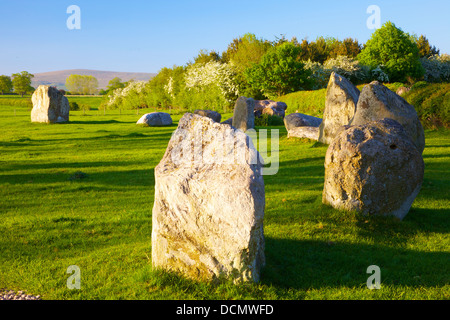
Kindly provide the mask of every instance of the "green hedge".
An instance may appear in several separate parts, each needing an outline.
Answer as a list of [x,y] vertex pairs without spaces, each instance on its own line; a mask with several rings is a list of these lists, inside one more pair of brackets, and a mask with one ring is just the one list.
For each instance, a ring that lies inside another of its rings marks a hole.
[[31,99],[27,98],[0,98],[0,105],[5,105],[23,107],[27,107],[31,109],[32,108],[32,104]]

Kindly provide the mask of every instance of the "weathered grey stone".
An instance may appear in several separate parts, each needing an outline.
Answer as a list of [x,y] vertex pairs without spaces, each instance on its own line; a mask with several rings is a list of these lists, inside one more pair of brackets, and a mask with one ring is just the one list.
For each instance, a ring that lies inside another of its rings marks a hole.
[[54,87],[42,85],[40,85],[35,91],[32,96],[31,101],[32,99],[33,107],[31,113],[31,121],[33,122],[56,123],[60,123],[69,121],[69,113],[70,109],[68,99]]
[[305,127],[303,126],[312,127],[319,127],[322,122],[322,119],[308,115],[307,115],[300,113],[291,113],[284,118],[284,122],[285,126],[288,131],[298,127]]
[[358,89],[347,79],[334,72],[333,72],[330,77],[327,88],[325,106],[322,123],[321,123],[319,131],[319,141],[326,144],[330,144],[336,135],[339,128],[343,125],[348,125],[351,121],[355,113],[358,100],[360,93]]
[[254,111],[255,117],[259,117],[263,114],[275,115],[284,118],[286,109],[287,109],[287,104],[283,102],[279,102],[271,100],[255,100],[255,106]]
[[425,137],[423,127],[413,106],[404,99],[377,81],[374,81],[363,88],[358,101],[356,112],[350,125],[361,125],[371,121],[379,120],[385,118],[390,118],[395,120],[401,124],[418,149],[421,154],[425,146]]
[[148,126],[165,126],[172,125],[172,119],[170,115],[170,114],[162,112],[155,112],[151,113],[148,113],[143,115],[136,123],[141,125]]
[[289,138],[293,137],[302,138],[306,138],[308,139],[317,141],[318,140],[319,132],[319,127],[303,126],[301,127],[295,127],[290,130],[288,130],[288,134],[287,137]]
[[247,98],[242,96],[237,99],[234,110],[232,126],[244,132],[255,127],[255,114],[254,116],[255,100],[252,98]]
[[362,214],[375,215],[392,215],[400,219],[405,217],[419,192],[422,184],[424,172],[424,164],[421,154],[399,123],[391,119],[385,119],[377,121],[370,122],[360,126],[345,126],[329,146],[325,159],[325,178],[322,203],[328,204],[338,209],[361,212]]
[[216,122],[220,123],[221,119],[221,114],[215,111],[209,110],[196,110],[195,109],[194,114],[199,114],[197,115],[208,117],[215,121]]
[[258,281],[260,277],[260,268],[265,264],[263,224],[265,201],[265,194],[261,163],[257,160],[259,155],[246,134],[230,126],[217,123],[209,118],[187,113],[182,118],[172,136],[162,160],[155,168],[155,198],[152,219],[152,263],[154,267],[177,271],[191,278],[202,279],[230,278],[236,281]]
[[233,118],[232,117],[228,119],[220,123],[222,124],[226,124],[232,126]]

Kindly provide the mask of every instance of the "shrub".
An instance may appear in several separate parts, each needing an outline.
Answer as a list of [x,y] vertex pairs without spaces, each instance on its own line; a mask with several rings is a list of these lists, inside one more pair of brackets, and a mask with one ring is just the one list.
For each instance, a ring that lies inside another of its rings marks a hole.
[[146,96],[146,86],[147,82],[143,81],[132,81],[124,88],[119,88],[114,90],[103,98],[101,105],[102,108],[111,109],[134,109],[138,108],[147,107]]
[[339,56],[328,60],[324,63],[323,67],[329,71],[330,75],[333,71],[343,76],[354,84],[360,84],[368,81],[369,75],[369,67],[361,65],[358,61],[353,59],[346,56]]
[[428,58],[424,57],[420,59],[421,63],[425,70],[424,80],[428,82],[450,82],[450,55],[442,54],[444,55],[433,55]]
[[429,84],[428,83],[424,81],[419,81],[415,83],[411,88],[413,91],[413,89],[417,89],[425,87]]
[[379,66],[381,65],[378,66],[370,71],[370,80],[376,80],[380,82],[389,82],[389,75],[383,70],[383,66]]
[[80,110],[80,108],[77,102],[71,101],[73,102],[69,102],[69,105],[70,111],[76,111]]
[[309,59],[309,60],[304,62],[304,66],[305,70],[309,70],[310,74],[309,79],[312,84],[312,88],[313,90],[325,88],[327,86],[332,70],[330,69],[325,68],[323,65],[318,62],[314,62]]

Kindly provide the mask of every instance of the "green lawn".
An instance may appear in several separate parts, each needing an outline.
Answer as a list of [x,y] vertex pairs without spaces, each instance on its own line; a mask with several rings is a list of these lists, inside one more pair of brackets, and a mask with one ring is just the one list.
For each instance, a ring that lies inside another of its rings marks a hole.
[[[153,170],[162,157],[172,132],[177,127],[145,128],[134,124],[146,110],[124,112],[91,110],[84,117],[82,111],[71,112],[70,123],[52,125],[31,123],[29,110],[10,106],[0,106],[0,289],[23,290],[30,294],[40,295],[44,299],[450,299],[450,244],[449,229],[450,200],[448,193],[450,186],[450,130],[426,131],[427,146],[424,152],[426,169],[423,187],[410,212],[402,222],[389,218],[363,217],[354,214],[335,210],[321,204],[324,173],[323,161],[327,147],[307,140],[287,139],[285,127],[277,127],[280,131],[280,170],[275,176],[265,176],[266,196],[265,226],[266,248],[266,264],[259,284],[234,285],[230,283],[196,283],[173,274],[151,270],[151,216],[154,193]],[[81,290],[70,290],[65,286],[69,275],[65,272],[70,265],[78,265],[81,271]],[[381,290],[368,290],[366,268],[377,264],[381,270]],[[182,115],[173,116],[176,123]],[[88,176],[78,175],[79,170]]]

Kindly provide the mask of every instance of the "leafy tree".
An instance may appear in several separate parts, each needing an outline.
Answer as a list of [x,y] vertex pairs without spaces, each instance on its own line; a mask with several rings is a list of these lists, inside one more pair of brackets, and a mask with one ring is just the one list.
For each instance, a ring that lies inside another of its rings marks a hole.
[[95,77],[87,75],[77,75],[73,74],[66,78],[66,88],[72,93],[91,95],[96,93],[98,89],[98,81]]
[[194,63],[206,63],[212,61],[216,61],[216,62],[221,60],[220,54],[214,51],[211,51],[209,52],[205,50],[201,50],[198,55],[194,58]]
[[234,104],[239,94],[238,88],[235,84],[234,78],[235,74],[233,68],[231,68],[229,64],[215,61],[211,61],[203,64],[196,64],[189,66],[186,70],[185,81],[185,85],[188,92],[187,96],[193,99],[194,105],[198,105],[199,107],[219,111],[225,111]]
[[234,65],[237,72],[244,72],[247,68],[253,66],[251,65],[259,63],[262,57],[272,46],[270,42],[262,39],[258,39],[254,34],[248,33],[238,39],[234,39],[232,43],[230,43],[227,50],[223,55],[227,57],[227,61]]
[[233,42],[228,45],[227,51],[222,54],[222,60],[230,64],[234,70],[236,74],[234,78],[239,90],[240,94],[258,99],[263,97],[259,90],[255,90],[252,86],[249,85],[244,74],[247,69],[260,62],[263,56],[273,45],[267,40],[257,38],[254,34],[248,33],[241,37],[233,40]]
[[247,80],[252,87],[259,90],[265,95],[270,98],[274,98],[292,92],[311,88],[312,84],[310,80],[311,71],[304,68],[304,63],[298,60],[298,58],[301,48],[290,42],[286,42],[271,49],[262,57],[261,62],[248,69],[245,73]]
[[5,93],[9,93],[11,92],[13,88],[13,84],[11,79],[10,77],[5,75],[1,75],[0,78],[0,91],[2,95]]
[[333,45],[330,49],[329,55],[327,60],[331,58],[336,58],[340,56],[345,56],[349,58],[356,58],[359,53],[361,52],[362,48],[358,41],[351,38],[347,38],[342,41],[336,41],[334,47]]
[[120,78],[118,77],[114,77],[116,78],[111,79],[108,84],[106,92],[110,92],[114,90],[119,88],[123,88],[125,87],[125,83],[122,83]]
[[434,46],[432,47],[429,42],[427,38],[423,35],[422,34],[419,38],[415,39],[419,51],[419,55],[422,59],[423,57],[428,58],[434,55],[439,55],[439,50]]
[[307,39],[303,39],[299,46],[301,50],[300,49],[299,56],[299,60],[304,61],[311,61],[309,53],[309,41],[308,43]]
[[14,91],[22,96],[28,92],[34,90],[31,86],[31,80],[34,76],[35,75],[29,73],[26,71],[21,71],[23,72],[19,73],[12,74],[12,81],[14,89]]
[[322,37],[318,37],[315,42],[311,42],[308,47],[308,51],[309,57],[312,61],[316,62],[323,63],[327,60],[328,56],[328,51],[327,44],[324,38]]
[[417,78],[423,77],[424,71],[419,59],[419,51],[417,45],[411,40],[411,36],[395,26],[395,24],[389,21],[380,28],[375,31],[367,42],[365,47],[357,57],[361,64],[366,65],[373,69],[379,66],[387,73],[391,82],[404,82],[408,77]]

